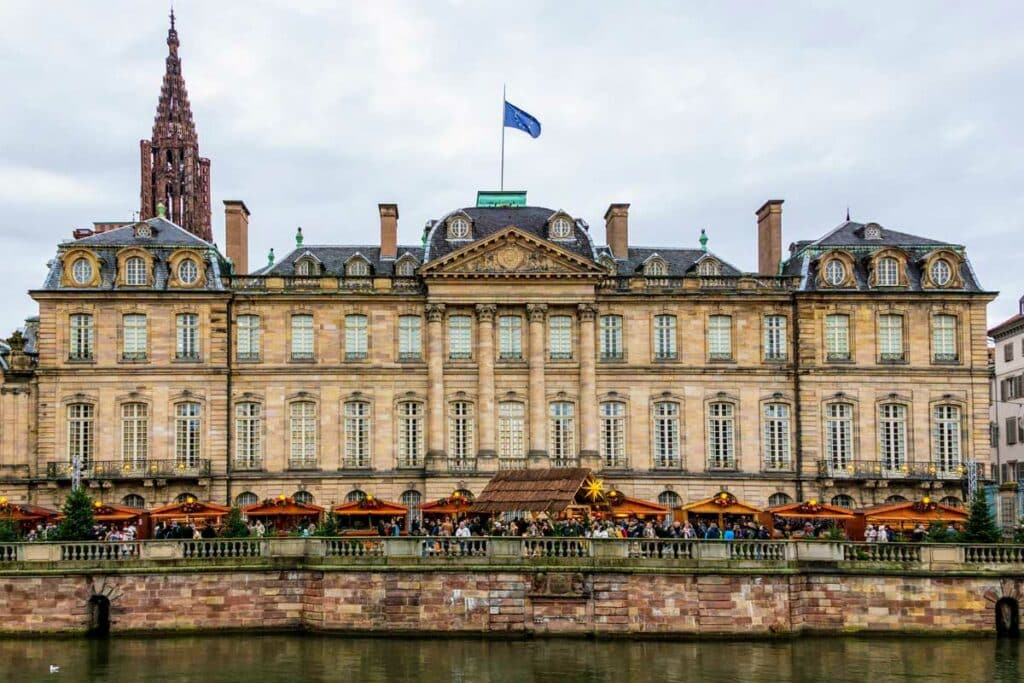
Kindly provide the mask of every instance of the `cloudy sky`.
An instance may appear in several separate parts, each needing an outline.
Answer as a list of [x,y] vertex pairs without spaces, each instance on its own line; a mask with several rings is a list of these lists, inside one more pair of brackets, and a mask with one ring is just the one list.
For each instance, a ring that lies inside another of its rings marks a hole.
[[[1024,208],[1021,110],[1024,103],[1024,7],[1017,3],[515,2],[440,1],[395,3],[270,0],[231,2],[176,1],[183,67],[204,156],[211,157],[215,234],[223,244],[222,199],[244,199],[252,212],[250,264],[260,266],[270,246],[286,254],[300,224],[310,243],[377,243],[377,202],[400,204],[400,241],[417,244],[425,221],[474,202],[476,190],[497,187],[502,83],[507,83],[510,100],[538,117],[545,127],[539,140],[510,129],[506,139],[506,187],[528,190],[531,204],[561,208],[588,221],[603,241],[603,213],[610,202],[631,202],[631,240],[634,244],[696,246],[700,228],[707,228],[712,250],[743,269],[756,269],[754,211],[767,198],[784,198],[784,242],[818,237],[841,221],[848,205],[854,219],[965,245],[984,286],[1003,293],[988,311],[991,323],[1012,315],[1024,290]],[[96,219],[128,219],[138,207],[139,139],[149,137],[166,56],[167,2],[104,2],[5,0],[0,5],[0,93],[0,248],[7,262],[0,331],[5,335],[36,308],[25,292],[41,283],[57,242]]]

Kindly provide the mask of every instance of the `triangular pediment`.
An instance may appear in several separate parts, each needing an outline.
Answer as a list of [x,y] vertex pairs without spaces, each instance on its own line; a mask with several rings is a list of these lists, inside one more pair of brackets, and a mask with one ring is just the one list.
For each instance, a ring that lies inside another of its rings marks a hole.
[[500,277],[525,278],[548,277],[597,277],[605,275],[605,271],[589,259],[580,256],[558,245],[539,238],[512,225],[486,238],[465,246],[438,260],[427,264],[420,272],[427,277]]

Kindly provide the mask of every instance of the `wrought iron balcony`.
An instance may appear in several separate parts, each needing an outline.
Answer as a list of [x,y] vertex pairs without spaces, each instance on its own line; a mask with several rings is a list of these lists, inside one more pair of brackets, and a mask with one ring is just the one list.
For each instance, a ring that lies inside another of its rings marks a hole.
[[898,464],[886,463],[882,461],[854,461],[843,464],[834,463],[830,460],[820,460],[819,465],[819,478],[854,479],[893,479],[916,480],[960,480],[966,475],[966,469],[963,465],[931,462],[913,462]]
[[[129,462],[115,461],[93,461],[82,467],[82,479],[105,479],[192,478],[211,475],[211,461],[206,458],[190,461],[166,460],[150,460]],[[73,465],[68,462],[47,462],[46,479],[64,480],[72,479]]]

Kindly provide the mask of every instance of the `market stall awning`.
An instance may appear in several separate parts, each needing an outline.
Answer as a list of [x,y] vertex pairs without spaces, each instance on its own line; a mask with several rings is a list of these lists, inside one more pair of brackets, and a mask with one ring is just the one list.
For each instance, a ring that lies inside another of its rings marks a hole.
[[671,511],[669,507],[649,501],[624,495],[611,496],[607,507],[597,508],[618,517],[642,517],[667,515]]
[[249,517],[276,517],[280,516],[301,517],[318,517],[324,512],[324,508],[313,504],[300,503],[291,498],[283,497],[273,498],[243,508],[243,512]]
[[474,501],[471,497],[456,492],[447,497],[422,504],[419,509],[421,514],[430,516],[437,515],[463,515],[470,511]]
[[[591,477],[591,471],[586,468],[549,468],[545,469],[516,469],[500,471],[491,479],[472,505],[470,512],[489,514],[508,512],[528,512],[557,514],[576,502],[577,495]],[[427,505],[420,509],[427,513]]]
[[733,494],[723,491],[713,497],[691,503],[680,508],[682,512],[689,514],[720,515],[755,515],[761,512],[761,509],[739,501]]
[[909,524],[919,524],[928,525],[934,522],[941,523],[965,523],[969,515],[967,510],[946,505],[932,501],[927,497],[917,502],[906,501],[867,508],[860,512],[868,524],[877,524],[881,523],[896,526],[903,526]]
[[150,510],[151,519],[158,520],[209,519],[219,519],[226,516],[230,511],[228,506],[194,500],[190,502],[186,501],[160,507]]
[[0,500],[0,518],[5,519],[9,519],[14,522],[42,522],[56,519],[61,514],[55,510],[27,503],[15,503],[9,502],[3,496]]
[[141,520],[144,516],[148,514],[145,510],[120,505],[104,503],[96,501],[93,508],[93,516],[95,521],[100,522],[129,522],[137,519]]
[[368,495],[365,499],[356,501],[348,502],[335,506],[332,510],[337,516],[405,516],[408,512],[408,508],[393,502],[382,500]]
[[855,517],[855,511],[842,507],[812,500],[801,503],[792,503],[768,508],[765,512],[771,515],[786,518],[847,520]]

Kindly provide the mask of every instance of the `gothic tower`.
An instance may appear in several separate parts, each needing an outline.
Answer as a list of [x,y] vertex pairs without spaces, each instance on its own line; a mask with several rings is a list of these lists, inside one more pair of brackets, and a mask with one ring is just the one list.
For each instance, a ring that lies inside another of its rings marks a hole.
[[140,141],[141,153],[141,219],[157,216],[158,203],[166,207],[166,217],[204,240],[212,242],[210,194],[210,160],[199,156],[198,138],[178,55],[179,42],[172,10],[167,41],[169,52],[151,139]]

